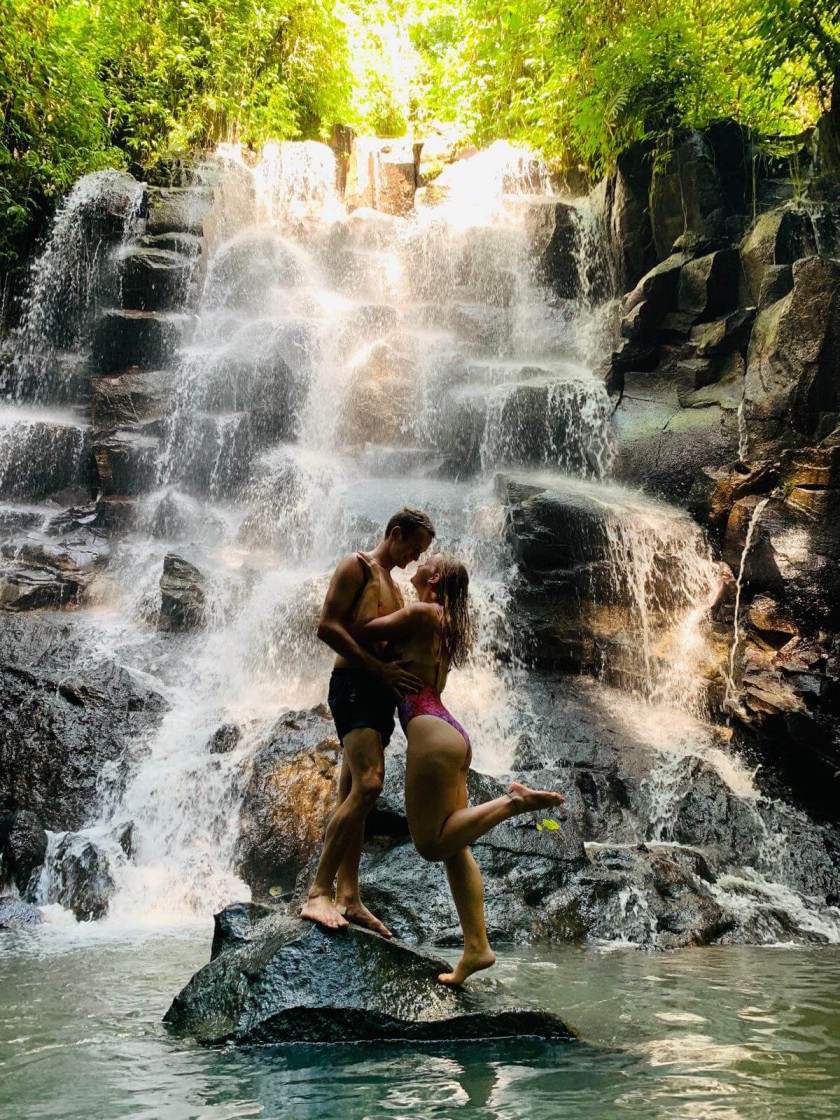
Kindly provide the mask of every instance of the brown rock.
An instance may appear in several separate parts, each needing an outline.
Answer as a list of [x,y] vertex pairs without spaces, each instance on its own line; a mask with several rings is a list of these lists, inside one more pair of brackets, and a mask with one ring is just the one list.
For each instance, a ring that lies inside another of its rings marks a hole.
[[256,893],[265,894],[274,886],[291,891],[300,873],[314,854],[322,838],[327,817],[334,804],[340,747],[325,707],[318,707],[311,711],[291,712],[282,717],[270,732],[269,741],[254,754],[252,775],[244,797],[240,818],[239,863],[240,872]]

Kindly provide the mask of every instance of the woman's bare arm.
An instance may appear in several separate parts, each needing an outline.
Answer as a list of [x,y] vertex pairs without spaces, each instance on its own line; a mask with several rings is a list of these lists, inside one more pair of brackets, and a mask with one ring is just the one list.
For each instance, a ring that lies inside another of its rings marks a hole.
[[389,615],[368,621],[355,633],[362,644],[392,641],[408,641],[437,623],[437,607],[428,603],[413,603]]

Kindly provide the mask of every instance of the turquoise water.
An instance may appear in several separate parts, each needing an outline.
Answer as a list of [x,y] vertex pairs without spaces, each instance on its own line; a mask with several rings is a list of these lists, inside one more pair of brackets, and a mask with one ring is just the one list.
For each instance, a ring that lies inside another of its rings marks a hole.
[[840,949],[764,949],[726,947],[661,954],[569,948],[502,951],[494,976],[478,983],[512,989],[562,1015],[582,1033],[582,1045],[560,1047],[514,1042],[436,1047],[299,1047],[256,1050],[205,1050],[170,1038],[159,1022],[173,995],[209,956],[209,936],[196,931],[154,932],[130,939],[80,927],[7,935],[0,942],[0,1116],[7,1118],[214,1120],[254,1117],[270,1120],[484,1117],[488,1120],[629,1117],[782,1119],[840,1117]]

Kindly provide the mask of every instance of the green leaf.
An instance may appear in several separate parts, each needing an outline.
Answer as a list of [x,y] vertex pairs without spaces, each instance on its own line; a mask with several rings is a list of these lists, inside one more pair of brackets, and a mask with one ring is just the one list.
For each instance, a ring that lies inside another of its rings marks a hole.
[[542,826],[546,829],[550,831],[556,831],[560,829],[560,824],[556,820],[548,818],[544,818],[542,821]]

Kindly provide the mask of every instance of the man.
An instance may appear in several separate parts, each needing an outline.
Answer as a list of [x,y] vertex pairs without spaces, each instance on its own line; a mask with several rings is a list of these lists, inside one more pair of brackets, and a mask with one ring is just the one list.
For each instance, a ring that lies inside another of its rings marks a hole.
[[333,930],[347,927],[351,921],[390,938],[391,932],[362,904],[359,892],[359,869],[366,817],[381,792],[384,776],[384,752],[393,731],[396,700],[403,692],[420,690],[423,682],[396,662],[384,662],[360,646],[352,634],[355,627],[373,618],[389,614],[403,607],[402,597],[390,573],[418,560],[431,544],[436,532],[428,516],[407,506],[391,516],[383,539],[367,557],[368,564],[356,555],[343,558],[334,573],[323,605],[317,633],[337,654],[329,689],[329,704],[344,751],[339,787],[339,804],[326,829],[323,849],[314,881],[300,915]]

